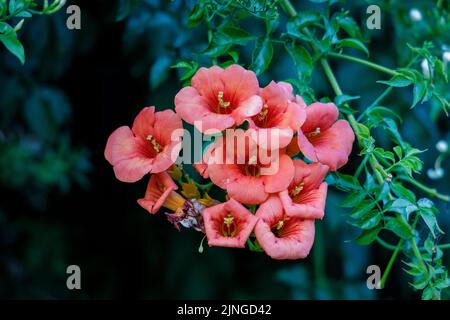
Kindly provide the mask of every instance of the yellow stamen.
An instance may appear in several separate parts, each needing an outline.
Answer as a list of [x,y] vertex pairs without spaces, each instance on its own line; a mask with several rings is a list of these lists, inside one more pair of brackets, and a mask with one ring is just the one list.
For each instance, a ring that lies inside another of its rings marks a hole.
[[234,237],[236,234],[237,229],[236,224],[234,221],[234,218],[231,213],[229,213],[224,217],[222,227],[222,235],[226,237]]
[[284,220],[280,220],[276,225],[276,229],[279,230],[283,228],[284,224]]
[[249,165],[256,165],[257,163],[257,159],[256,155],[252,155],[254,156],[251,156],[248,162]]
[[268,108],[267,104],[264,104],[262,111],[257,115],[259,121],[263,121],[267,116],[268,112]]
[[306,134],[307,137],[309,138],[314,137],[320,134],[321,132],[321,131],[320,127],[318,127],[313,131],[311,132]]
[[186,200],[181,195],[174,191],[173,190],[169,196],[168,196],[163,204],[163,207],[165,207],[176,213],[182,213],[182,208]]
[[162,148],[161,146],[152,135],[148,135],[146,139],[151,142],[155,151],[155,152],[159,153],[160,152]]
[[229,107],[231,103],[228,101],[224,101],[223,98],[224,95],[223,91],[219,91],[218,94],[218,108],[227,108]]
[[291,197],[295,197],[296,196],[302,191],[304,187],[304,183],[302,182],[300,183],[293,188],[289,193]]

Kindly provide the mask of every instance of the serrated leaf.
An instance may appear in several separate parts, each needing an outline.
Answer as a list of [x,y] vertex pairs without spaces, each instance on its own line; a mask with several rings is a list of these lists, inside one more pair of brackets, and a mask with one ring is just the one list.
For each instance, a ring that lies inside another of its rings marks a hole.
[[356,242],[361,245],[368,245],[374,241],[377,237],[378,234],[382,228],[383,227],[379,226],[372,229],[366,230],[365,230],[357,237]]
[[25,55],[24,48],[22,44],[16,37],[14,33],[9,33],[7,34],[1,34],[0,36],[0,40],[9,51],[19,59],[22,65],[25,63]]
[[405,77],[401,75],[396,75],[391,79],[387,81],[384,81],[380,80],[376,82],[379,83],[387,85],[394,87],[405,87],[410,85],[414,82],[412,80]]
[[356,222],[351,222],[351,224],[360,228],[364,230],[368,230],[373,228],[377,226],[380,222],[382,217],[382,215],[379,211],[375,210],[373,210],[367,214],[360,220]]
[[343,94],[343,95],[336,96],[334,100],[336,105],[336,106],[340,107],[339,106],[347,102],[352,100],[356,100],[360,98],[360,96],[351,96]]
[[364,44],[364,43],[359,40],[351,38],[345,38],[347,39],[342,39],[338,41],[338,45],[341,47],[351,47],[359,50],[364,52],[368,57],[369,55],[369,51],[365,45]]
[[411,108],[412,108],[418,104],[422,99],[424,96],[426,92],[426,86],[423,82],[419,82],[415,84],[413,90],[413,102]]
[[362,218],[375,207],[375,202],[371,200],[363,200],[351,211],[350,216],[355,219]]
[[366,197],[366,194],[362,192],[357,192],[349,195],[347,197],[340,205],[341,207],[348,208],[352,208],[358,206],[362,200]]
[[307,50],[303,47],[298,45],[294,46],[295,45],[286,45],[286,49],[290,56],[296,69],[299,78],[304,80],[310,78],[312,73],[313,67],[313,61],[311,56]]
[[393,232],[398,236],[401,238],[406,240],[411,238],[413,235],[413,230],[402,215],[399,214],[394,217],[386,217],[385,220],[384,228]]
[[269,66],[273,56],[273,47],[270,39],[261,37],[258,39],[252,55],[252,64],[250,68],[258,75],[262,74]]

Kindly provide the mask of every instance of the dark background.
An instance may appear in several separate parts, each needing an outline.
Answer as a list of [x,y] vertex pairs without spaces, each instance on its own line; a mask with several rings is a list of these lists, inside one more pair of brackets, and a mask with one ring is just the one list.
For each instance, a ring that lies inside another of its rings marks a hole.
[[[202,235],[190,230],[177,231],[166,221],[164,215],[150,215],[135,203],[145,192],[146,178],[135,184],[121,183],[115,179],[112,168],[102,156],[107,137],[117,127],[130,124],[143,106],[157,105],[159,109],[173,108],[173,97],[181,87],[176,70],[166,68],[181,59],[201,59],[194,54],[205,48],[207,39],[203,28],[191,30],[185,26],[187,14],[195,1],[143,1],[128,13],[126,1],[68,1],[80,5],[82,16],[82,30],[68,30],[65,26],[66,13],[64,9],[54,16],[35,17],[26,22],[20,36],[26,49],[27,61],[24,67],[2,47],[0,51],[0,298],[72,299],[137,298],[211,298],[330,299],[415,298],[421,297],[410,289],[399,258],[384,291],[369,291],[366,286],[366,267],[376,263],[383,269],[391,254],[379,246],[361,247],[352,241],[358,232],[348,224],[344,209],[338,206],[344,195],[330,188],[325,219],[316,223],[317,233],[314,247],[308,259],[297,261],[275,261],[262,254],[236,249],[206,248],[202,254],[197,253]],[[429,103],[409,110],[411,94],[406,90],[400,90],[387,101],[389,105],[403,116],[402,133],[415,147],[430,150],[423,155],[425,171],[432,166],[438,154],[433,145],[440,139],[449,140],[449,121]],[[368,33],[372,59],[388,66],[405,65],[403,56],[406,40],[418,43],[430,35],[424,26],[411,27],[408,13],[412,3],[398,5],[397,11],[383,16],[383,31]],[[383,76],[360,66],[340,62],[333,65],[345,91],[352,95],[361,95],[360,108],[374,99],[384,88],[374,82]],[[282,80],[291,77],[292,69],[286,56],[276,51],[273,66],[260,80],[264,84],[270,79]],[[80,265],[82,273],[82,291],[69,291],[66,287],[66,267],[72,264]],[[318,97],[332,94],[318,67],[312,84]],[[445,193],[450,193],[448,174],[441,180],[431,181],[424,174],[421,180]],[[356,17],[364,18],[367,3],[353,0],[348,7]],[[441,214],[439,220],[443,231],[449,230],[448,208],[440,202]],[[437,41],[450,43],[447,35],[432,34]],[[425,1],[417,4],[426,17],[427,5]],[[343,171],[351,173],[354,168],[351,162]],[[446,235],[441,241],[449,242]]]

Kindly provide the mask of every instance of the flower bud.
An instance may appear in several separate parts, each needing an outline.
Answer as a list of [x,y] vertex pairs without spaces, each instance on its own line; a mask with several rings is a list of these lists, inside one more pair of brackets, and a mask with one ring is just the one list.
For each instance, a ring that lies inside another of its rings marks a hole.
[[439,141],[438,141],[436,145],[436,149],[441,153],[446,153],[448,150],[448,144],[445,140],[441,140]]

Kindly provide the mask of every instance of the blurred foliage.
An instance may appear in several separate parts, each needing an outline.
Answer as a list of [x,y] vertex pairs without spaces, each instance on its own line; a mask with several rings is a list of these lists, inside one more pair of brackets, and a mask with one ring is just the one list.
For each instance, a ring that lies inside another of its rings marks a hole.
[[[433,204],[424,198],[431,195],[395,180],[388,188],[395,198],[392,202],[377,204],[390,210],[386,217],[375,214],[366,221],[352,220],[356,227],[349,224],[349,209],[340,205],[356,207],[357,195],[346,199],[346,194],[355,184],[364,186],[370,195],[386,191],[386,185],[377,183],[376,172],[362,170],[359,182],[350,176],[358,170],[359,160],[348,164],[342,174],[330,178],[337,188],[330,188],[325,219],[317,224],[316,242],[308,259],[294,262],[273,261],[257,253],[208,248],[198,254],[199,234],[191,232],[179,233],[165,222],[164,217],[146,215],[135,203],[145,188],[145,182],[132,188],[117,184],[103,157],[104,143],[111,130],[125,121],[131,107],[136,112],[145,104],[173,107],[171,97],[195,72],[200,65],[240,63],[257,71],[263,85],[270,79],[289,80],[308,101],[333,94],[317,60],[320,56],[313,52],[300,29],[307,25],[312,29],[324,27],[326,37],[320,45],[328,52],[347,53],[385,66],[414,68],[413,74],[405,73],[409,87],[393,88],[381,103],[368,108],[387,86],[376,81],[391,79],[355,62],[329,56],[329,60],[345,95],[337,95],[335,102],[347,116],[354,113],[369,131],[363,150],[388,161],[394,173],[396,163],[406,163],[411,172],[435,168],[437,159],[444,175],[437,179],[421,176],[420,181],[445,194],[450,194],[448,151],[443,153],[434,147],[439,140],[450,142],[450,126],[439,98],[423,99],[423,86],[449,100],[449,86],[442,79],[440,62],[447,64],[441,57],[449,48],[448,2],[410,1],[347,1],[328,6],[325,1],[292,1],[300,16],[292,20],[278,7],[247,6],[260,1],[236,1],[236,7],[229,7],[230,1],[150,0],[118,0],[101,2],[72,1],[82,9],[82,30],[66,30],[64,8],[49,16],[34,16],[24,24],[18,36],[24,45],[27,57],[25,65],[4,48],[0,50],[0,191],[0,296],[11,298],[105,298],[129,297],[150,298],[265,298],[324,299],[421,298],[433,298],[444,285],[441,279],[443,266],[448,265],[448,251],[437,247],[440,242],[449,242],[447,231],[450,225],[447,203],[437,200]],[[387,242],[396,244],[400,237],[411,238],[411,232],[402,219],[416,216],[414,211],[424,217],[413,229],[413,238],[418,244],[427,274],[417,262],[408,240],[394,265],[384,290],[367,290],[367,265],[378,264],[383,271],[393,252],[378,243],[362,247],[376,238],[378,231]],[[82,272],[82,292],[69,292],[65,287],[65,268],[70,264],[80,264]],[[364,28],[369,4],[379,4],[382,15],[382,30]],[[377,209],[367,199],[360,199],[358,212],[370,213]],[[433,69],[431,78],[425,77],[422,71],[423,58]],[[421,20],[414,22],[410,15],[413,7],[421,12]],[[421,292],[411,292],[408,281]],[[324,17],[334,17],[328,25]],[[358,232],[362,227],[373,232]],[[400,84],[393,79],[387,85]],[[441,298],[449,298],[444,290]]]

